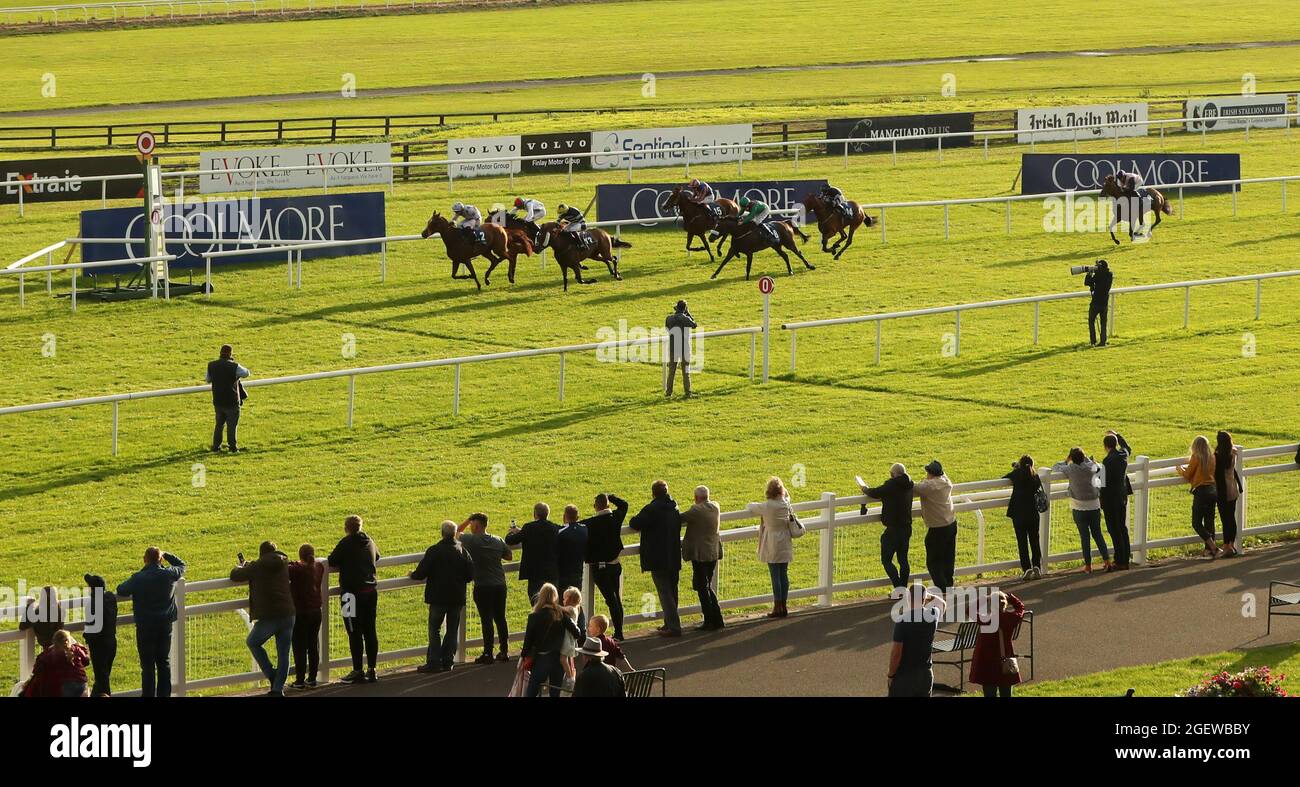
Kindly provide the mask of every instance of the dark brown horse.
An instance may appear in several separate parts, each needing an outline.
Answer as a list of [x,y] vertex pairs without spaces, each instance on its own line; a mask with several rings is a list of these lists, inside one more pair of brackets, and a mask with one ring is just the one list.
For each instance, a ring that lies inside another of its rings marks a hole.
[[[679,186],[663,198],[662,207],[675,210],[682,219],[682,224],[687,234],[685,250],[690,251],[704,250],[709,254],[711,262],[715,259],[714,252],[707,239],[708,234],[716,228],[718,220],[717,214],[707,206],[698,203],[691,199],[685,187]],[[739,216],[739,208],[735,202],[721,197],[714,202],[721,210],[723,216]],[[692,240],[695,236],[700,239],[702,247],[692,247]]]
[[[522,252],[530,256],[533,250],[532,245],[523,233],[508,231],[502,227],[489,223],[481,225],[486,243],[477,243],[452,222],[435,211],[431,216],[421,236],[426,239],[436,233],[443,240],[447,255],[452,262],[452,279],[472,279],[478,289],[482,289],[471,261],[474,257],[483,256],[489,260],[490,266],[484,278],[484,283],[489,283],[491,271],[504,260],[509,260],[508,277],[513,284],[517,255]],[[469,270],[468,275],[457,275],[462,264]]]
[[785,250],[793,252],[805,265],[808,270],[816,269],[802,254],[794,240],[796,234],[805,242],[809,238],[790,221],[773,221],[768,224],[775,232],[778,239],[774,242],[762,227],[754,224],[740,225],[738,218],[729,216],[722,219],[711,235],[711,239],[731,237],[732,241],[728,252],[711,278],[716,278],[730,260],[738,254],[743,254],[747,257],[746,280],[750,278],[753,256],[756,252],[766,249],[772,249],[785,261],[789,275],[793,274],[790,259]]
[[1100,190],[1102,195],[1112,199],[1113,208],[1110,226],[1110,236],[1117,246],[1120,242],[1113,232],[1121,220],[1128,221],[1130,242],[1134,240],[1136,233],[1144,227],[1145,212],[1148,206],[1154,211],[1155,219],[1145,236],[1149,238],[1161,221],[1163,215],[1173,215],[1169,201],[1160,191],[1150,186],[1143,186],[1147,199],[1136,199],[1126,194],[1113,175],[1106,175]]
[[[816,217],[819,230],[822,236],[822,250],[833,255],[836,260],[852,245],[854,234],[859,226],[871,226],[874,220],[863,211],[857,203],[851,200],[846,203],[850,209],[850,218],[846,220],[843,214],[824,201],[817,194],[809,194],[804,200],[804,206]],[[828,238],[837,235],[836,241],[828,247]]]
[[581,261],[591,259],[604,262],[614,280],[621,280],[623,276],[618,272],[619,257],[612,252],[617,248],[631,248],[631,244],[611,236],[601,229],[588,229],[594,243],[589,247],[582,244],[569,233],[562,230],[557,222],[551,221],[540,226],[538,235],[541,247],[550,248],[562,270],[565,292],[568,286],[568,273],[572,271],[578,284],[591,284],[595,280],[582,278],[582,271],[588,269]]

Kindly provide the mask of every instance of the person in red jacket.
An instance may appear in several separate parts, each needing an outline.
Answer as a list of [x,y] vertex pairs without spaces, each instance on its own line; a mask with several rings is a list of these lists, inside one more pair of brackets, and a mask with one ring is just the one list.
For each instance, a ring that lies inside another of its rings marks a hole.
[[90,662],[89,653],[85,646],[75,642],[71,634],[61,629],[53,633],[51,646],[42,652],[35,661],[32,674],[22,691],[23,697],[87,697],[87,675],[85,669]]
[[1022,681],[1018,671],[1008,673],[1003,666],[1006,659],[1015,656],[1012,635],[1025,614],[1025,606],[1015,595],[999,591],[989,602],[999,607],[999,618],[996,630],[986,631],[987,625],[992,622],[992,612],[983,612],[980,616],[981,630],[977,638],[971,662],[970,682],[982,685],[985,697],[1010,697],[1014,686]]

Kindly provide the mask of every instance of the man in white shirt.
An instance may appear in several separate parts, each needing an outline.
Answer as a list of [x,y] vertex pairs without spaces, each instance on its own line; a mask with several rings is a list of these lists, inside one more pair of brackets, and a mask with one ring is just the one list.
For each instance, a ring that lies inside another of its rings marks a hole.
[[953,484],[947,476],[938,460],[932,460],[925,468],[926,478],[916,483],[914,490],[920,501],[922,518],[927,528],[925,543],[927,568],[934,586],[943,592],[954,585],[957,531],[956,515],[951,496]]

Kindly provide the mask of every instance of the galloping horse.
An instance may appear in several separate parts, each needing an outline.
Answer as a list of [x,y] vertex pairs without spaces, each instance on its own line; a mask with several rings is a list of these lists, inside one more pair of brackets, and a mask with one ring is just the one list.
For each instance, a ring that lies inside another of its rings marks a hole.
[[1144,225],[1146,205],[1150,206],[1155,215],[1155,221],[1146,233],[1148,239],[1162,220],[1162,215],[1173,215],[1168,199],[1154,187],[1144,186],[1142,190],[1146,192],[1145,198],[1137,199],[1128,196],[1120,186],[1113,175],[1107,175],[1100,189],[1101,194],[1111,198],[1114,206],[1110,224],[1110,236],[1117,246],[1120,242],[1113,233],[1122,217],[1128,222],[1130,241],[1133,241],[1136,234]]
[[608,233],[600,229],[585,230],[592,236],[593,244],[589,247],[578,242],[571,234],[562,230],[557,222],[551,221],[540,226],[538,235],[541,247],[550,248],[562,270],[564,281],[564,290],[567,291],[569,270],[573,271],[576,281],[580,284],[595,283],[592,279],[583,279],[581,271],[588,269],[581,262],[586,259],[592,259],[604,262],[615,280],[623,279],[618,270],[619,257],[613,254],[614,248],[631,248],[631,244],[620,239],[611,237]]
[[[870,227],[873,223],[872,217],[866,214],[855,201],[846,202],[850,209],[850,217],[847,221],[842,213],[829,205],[816,194],[809,194],[804,200],[804,205],[816,217],[819,230],[822,236],[822,250],[833,255],[833,259],[837,260],[852,244],[854,235],[858,227],[863,225]],[[832,235],[838,235],[837,241],[828,247],[827,242]]]
[[776,252],[785,262],[789,275],[793,274],[790,259],[783,249],[791,250],[805,265],[808,270],[814,270],[815,266],[808,262],[798,248],[794,240],[796,234],[805,242],[809,238],[790,221],[774,221],[767,225],[775,231],[777,239],[774,243],[762,226],[751,224],[748,231],[741,231],[738,218],[729,216],[720,220],[717,227],[710,236],[711,240],[731,236],[732,242],[727,254],[711,278],[716,278],[728,262],[738,254],[743,254],[747,257],[746,280],[750,278],[754,253],[769,248]]
[[[715,258],[706,236],[717,227],[719,216],[707,206],[690,199],[684,187],[678,186],[669,194],[663,197],[662,207],[673,209],[681,216],[683,227],[687,234],[685,250],[690,251],[706,250],[712,262]],[[724,216],[739,216],[739,209],[736,203],[730,199],[720,198],[715,203]],[[697,248],[690,245],[694,237],[700,237],[702,247]]]
[[[509,231],[502,227],[492,224],[483,224],[481,228],[484,232],[486,243],[476,243],[450,221],[435,211],[431,216],[421,236],[426,239],[435,233],[443,240],[447,254],[452,263],[452,279],[473,279],[478,289],[482,289],[471,261],[474,257],[483,256],[489,260],[490,266],[483,281],[490,284],[490,273],[503,260],[509,260],[508,279],[513,283],[517,255],[522,252],[530,256],[534,248],[523,232]],[[461,264],[470,270],[468,275],[457,275]]]

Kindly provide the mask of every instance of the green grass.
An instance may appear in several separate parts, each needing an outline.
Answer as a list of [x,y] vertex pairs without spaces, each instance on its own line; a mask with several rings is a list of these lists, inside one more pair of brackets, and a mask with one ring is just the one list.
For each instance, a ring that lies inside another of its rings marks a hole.
[[[1234,673],[1254,666],[1270,666],[1275,675],[1291,676],[1300,673],[1300,642],[1253,649],[1241,649],[1141,666],[1129,667],[1053,681],[1029,684],[1016,690],[1021,696],[1121,696],[1130,688],[1134,688],[1137,697],[1167,697],[1189,688],[1209,676],[1224,671]],[[1289,695],[1294,695],[1296,679],[1288,677],[1281,685]]]

